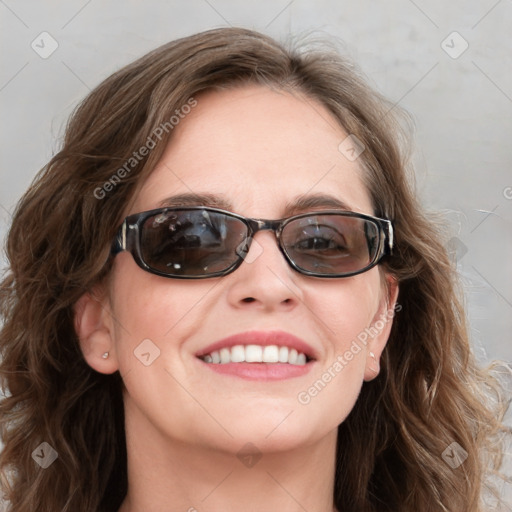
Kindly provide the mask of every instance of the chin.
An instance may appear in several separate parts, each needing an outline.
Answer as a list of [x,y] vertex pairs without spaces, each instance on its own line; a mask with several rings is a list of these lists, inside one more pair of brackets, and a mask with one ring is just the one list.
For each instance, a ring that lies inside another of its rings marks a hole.
[[233,445],[238,450],[247,443],[251,443],[257,447],[261,452],[282,452],[296,449],[302,445],[307,445],[315,442],[328,433],[318,426],[310,426],[297,418],[293,418],[296,412],[294,411],[286,419],[286,414],[282,414],[277,422],[274,416],[269,417],[249,418],[246,420],[230,422],[228,429],[234,437],[225,441]]

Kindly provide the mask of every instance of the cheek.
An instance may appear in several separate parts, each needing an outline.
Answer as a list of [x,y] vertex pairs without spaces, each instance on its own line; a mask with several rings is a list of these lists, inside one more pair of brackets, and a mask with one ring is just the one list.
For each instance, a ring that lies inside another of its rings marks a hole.
[[[314,314],[320,321],[316,323],[324,326],[325,334],[331,342],[326,347],[335,351],[337,355],[343,353],[351,347],[353,341],[358,339],[372,323],[379,309],[381,283],[378,270],[375,268],[367,272],[350,278],[342,279],[334,283],[325,283],[322,288],[310,288],[306,297],[311,296],[310,304],[315,304]],[[332,358],[335,354],[328,354]]]
[[149,359],[159,357],[161,361],[165,359],[176,362],[180,355],[181,344],[197,326],[196,315],[201,308],[199,305],[209,289],[203,283],[172,280],[153,275],[143,271],[127,258],[122,261],[119,254],[119,263],[114,272],[112,290],[116,349],[122,373],[139,366],[141,353],[150,353]]
[[363,383],[367,353],[365,342],[368,336],[367,332],[378,310],[380,295],[380,276],[375,268],[363,274],[342,280],[337,286],[326,286],[322,294],[316,290],[315,314],[322,321],[317,323],[324,326],[322,334],[330,340],[322,357],[314,379],[298,391],[296,399],[300,409],[310,418],[327,417],[333,428],[340,424],[350,413],[359,395]]
[[[197,318],[204,315],[204,310],[213,307],[207,302],[209,286],[202,283],[163,279],[142,271],[131,262],[120,260],[113,274],[111,294],[113,302],[115,344],[119,370],[124,382],[126,418],[144,418],[163,432],[172,433],[176,438],[185,439],[193,433],[198,438],[200,429],[196,432],[191,426],[191,418],[204,417],[204,412],[187,390],[195,391],[194,376],[190,376],[190,355],[183,348],[184,343],[200,326]],[[215,422],[207,423],[213,437],[226,434]]]
[[364,358],[362,350],[359,354],[352,354],[350,361],[343,355],[339,355],[319,370],[309,384],[298,391],[296,397],[297,408],[302,416],[312,421],[317,418],[322,418],[324,423],[329,425],[333,429],[343,422],[352,410],[361,390],[364,373]]

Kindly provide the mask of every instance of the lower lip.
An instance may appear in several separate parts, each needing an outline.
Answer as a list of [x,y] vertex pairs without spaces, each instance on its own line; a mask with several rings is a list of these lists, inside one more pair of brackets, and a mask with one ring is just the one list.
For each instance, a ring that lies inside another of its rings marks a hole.
[[266,381],[275,381],[299,377],[308,373],[311,369],[313,362],[309,362],[304,365],[297,365],[278,363],[230,363],[222,364],[206,363],[201,360],[198,360],[212,370],[220,374],[229,375],[249,380]]

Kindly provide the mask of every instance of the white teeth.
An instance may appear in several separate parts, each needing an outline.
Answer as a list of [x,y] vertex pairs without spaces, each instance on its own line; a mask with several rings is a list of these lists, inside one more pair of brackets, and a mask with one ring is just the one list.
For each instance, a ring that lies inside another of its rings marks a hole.
[[218,351],[214,351],[201,357],[205,363],[221,364],[247,362],[252,363],[256,362],[271,363],[286,363],[296,365],[305,365],[307,361],[305,353],[299,353],[296,349],[283,346],[271,345],[267,346],[251,345],[237,345],[230,348],[223,348]]
[[231,362],[244,362],[245,360],[245,349],[243,345],[236,345],[231,348]]
[[248,362],[262,362],[263,360],[263,348],[262,346],[254,345],[247,345],[245,348],[245,361]]
[[222,364],[229,363],[231,360],[231,354],[230,349],[226,348],[222,348],[220,351],[220,363]]
[[268,363],[274,363],[278,362],[279,358],[279,352],[278,347],[274,345],[272,345],[264,347],[263,352],[263,362]]
[[279,362],[283,363],[287,363],[288,362],[289,348],[284,346],[279,348]]

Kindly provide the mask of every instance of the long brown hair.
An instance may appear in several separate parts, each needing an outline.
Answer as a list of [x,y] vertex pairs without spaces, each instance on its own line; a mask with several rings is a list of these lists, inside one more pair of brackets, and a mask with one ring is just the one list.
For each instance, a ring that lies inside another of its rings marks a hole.
[[[156,165],[176,125],[170,119],[203,90],[255,83],[303,93],[327,106],[347,133],[354,134],[365,147],[360,160],[376,214],[394,220],[396,249],[383,266],[399,280],[401,310],[394,319],[391,335],[382,357],[382,371],[374,381],[366,383],[350,416],[339,426],[334,501],[339,510],[355,512],[480,511],[486,476],[500,467],[502,420],[507,405],[498,381],[488,370],[478,369],[470,349],[463,311],[457,298],[456,273],[444,247],[442,235],[432,218],[425,214],[415,198],[403,143],[406,138],[396,108],[369,88],[354,66],[332,50],[288,48],[263,35],[246,29],[226,28],[208,31],[166,44],[110,76],[88,95],[70,118],[62,148],[40,172],[17,206],[6,244],[9,267],[0,288],[2,318],[0,379],[7,396],[0,404],[0,435],[5,446],[0,456],[0,475],[5,495],[14,512],[52,511],[66,512],[117,511],[126,493],[127,481],[122,380],[118,372],[107,376],[92,370],[84,360],[73,325],[73,307],[81,295],[110,275],[109,249],[121,214],[132,199],[137,187]],[[454,469],[441,456],[450,445],[463,448],[468,457]],[[35,462],[34,451],[48,450],[45,441],[59,456],[45,469]],[[149,151],[138,150],[154,141]]]

